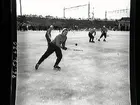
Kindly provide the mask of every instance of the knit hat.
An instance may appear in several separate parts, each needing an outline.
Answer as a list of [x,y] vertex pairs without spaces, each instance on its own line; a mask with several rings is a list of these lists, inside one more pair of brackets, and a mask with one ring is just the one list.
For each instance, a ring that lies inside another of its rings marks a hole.
[[51,28],[53,28],[53,25],[50,25]]
[[67,28],[63,28],[62,33],[65,31],[69,31],[68,30]]

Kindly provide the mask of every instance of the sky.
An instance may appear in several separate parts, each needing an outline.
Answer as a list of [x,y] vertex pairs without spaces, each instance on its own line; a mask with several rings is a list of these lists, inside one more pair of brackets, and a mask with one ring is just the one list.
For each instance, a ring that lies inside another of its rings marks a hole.
[[[105,18],[105,11],[111,11],[115,10],[126,9],[126,8],[130,9],[130,0],[21,0],[22,7],[22,14],[26,14],[30,15],[30,14],[46,16],[48,15],[56,17],[56,16],[61,18],[62,16],[63,18],[63,9],[64,7],[67,8],[75,6],[88,4],[89,1],[90,3],[90,17],[92,17],[92,13],[94,10],[94,18],[98,18],[103,19]],[[67,9],[65,12],[65,17],[68,18],[88,18],[88,6],[82,6],[82,7],[71,9]],[[108,12],[107,17],[110,18],[119,18],[121,16],[129,16],[129,14],[114,14],[116,13],[109,14]],[[20,15],[20,7],[19,2],[20,0],[16,0],[17,4],[17,15]]]

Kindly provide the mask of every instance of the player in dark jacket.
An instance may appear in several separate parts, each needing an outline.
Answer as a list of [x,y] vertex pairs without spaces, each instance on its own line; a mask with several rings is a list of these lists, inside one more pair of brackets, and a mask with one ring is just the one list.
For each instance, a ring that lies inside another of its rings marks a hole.
[[100,41],[100,40],[104,35],[104,40],[102,41],[106,41],[107,33],[107,29],[104,25],[101,30],[101,35],[99,39],[97,40]]
[[[94,37],[96,34],[96,29],[94,28],[90,30],[88,34],[89,38],[89,42],[91,42],[95,43],[94,38]],[[94,36],[93,34],[94,32]]]
[[54,52],[55,52],[57,57],[56,61],[54,65],[54,69],[56,69],[60,70],[61,69],[58,65],[60,62],[62,58],[62,54],[61,47],[63,50],[67,50],[67,46],[66,48],[65,45],[67,38],[68,29],[64,28],[62,31],[62,33],[56,36],[54,40],[50,42],[50,43],[47,50],[42,56],[36,65],[35,68],[37,70],[40,64]]

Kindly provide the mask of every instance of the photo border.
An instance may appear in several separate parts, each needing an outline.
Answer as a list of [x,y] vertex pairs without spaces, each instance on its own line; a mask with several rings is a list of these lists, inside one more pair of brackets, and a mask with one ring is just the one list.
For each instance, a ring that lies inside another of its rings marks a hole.
[[[16,0],[1,0],[2,20],[1,18],[2,33],[4,33],[4,38],[5,36],[6,42],[7,44],[8,43],[8,47],[4,44],[4,48],[9,48],[7,51],[8,51],[8,56],[6,53],[6,59],[4,56],[4,65],[6,61],[6,66],[3,66],[6,68],[4,72],[6,71],[6,73],[4,73],[6,77],[10,79],[8,86],[11,87],[7,89],[10,91],[5,90],[4,92],[6,92],[8,93],[7,97],[2,97],[6,100],[9,99],[10,104],[8,105],[15,105],[16,95],[16,86],[17,68],[17,37],[16,16],[17,18],[16,11]],[[136,35],[135,33],[136,27],[136,0],[131,0],[130,7],[130,47],[129,45],[130,49],[130,91],[131,105],[137,105],[137,98],[136,77],[136,63],[135,65],[136,59],[136,54],[135,56],[136,48],[135,50],[136,44],[135,46],[136,37],[135,39]],[[2,105],[7,105],[7,101],[2,100],[4,101]],[[3,80],[3,81],[7,83],[7,81]],[[7,43],[7,40],[9,41]],[[7,38],[8,35],[8,39]],[[3,89],[1,90],[3,91]],[[5,52],[4,53],[5,55]],[[8,61],[10,62],[7,62]]]

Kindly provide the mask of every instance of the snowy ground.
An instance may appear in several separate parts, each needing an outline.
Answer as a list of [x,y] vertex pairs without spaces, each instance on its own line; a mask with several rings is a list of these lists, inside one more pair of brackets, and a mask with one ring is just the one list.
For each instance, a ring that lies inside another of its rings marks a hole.
[[[108,33],[109,37],[107,37],[107,42],[99,41],[95,40],[95,43],[89,43],[88,38],[87,31],[73,31],[68,33],[68,39],[66,45],[69,48],[76,48],[84,51],[71,51],[73,50],[62,51],[63,55],[63,59],[60,63],[61,71],[55,71],[52,69],[54,63],[56,59],[55,53],[54,53],[40,65],[38,71],[35,71],[34,67],[37,62],[42,55],[47,49],[47,43],[45,37],[45,31],[28,31],[26,32],[18,32],[17,38],[18,46],[18,70],[16,98],[16,105],[130,105],[130,92],[129,69],[129,32],[117,31],[109,31]],[[52,31],[52,38],[54,38],[60,31]],[[99,38],[101,32],[97,32],[96,38]],[[79,46],[74,46],[76,42]]]

